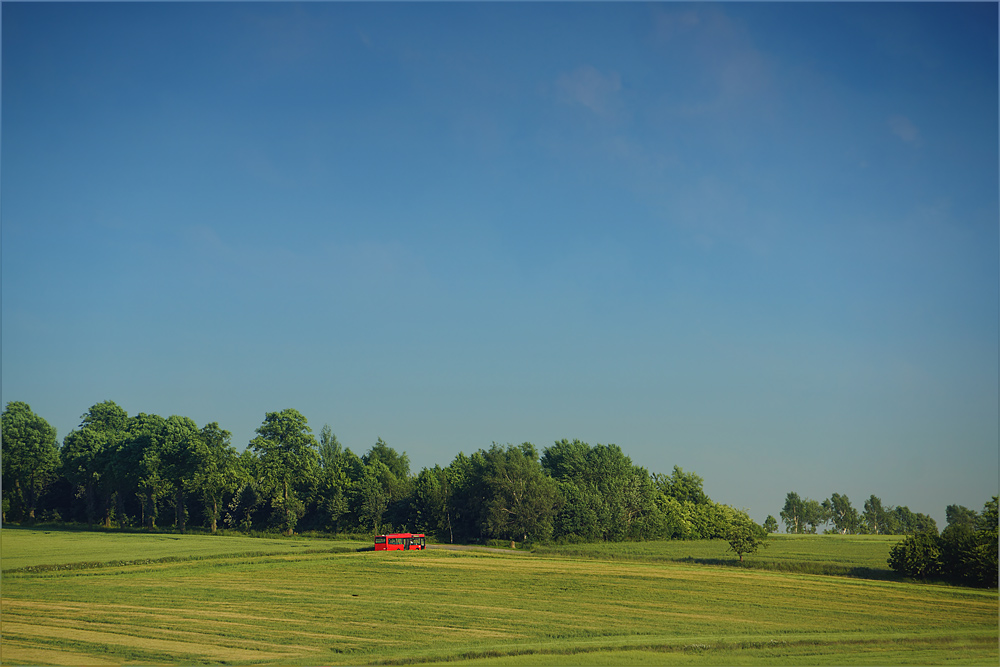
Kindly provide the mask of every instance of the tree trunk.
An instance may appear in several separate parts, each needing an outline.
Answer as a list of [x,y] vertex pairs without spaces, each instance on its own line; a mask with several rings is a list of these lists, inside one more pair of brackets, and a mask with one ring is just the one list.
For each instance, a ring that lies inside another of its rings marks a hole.
[[109,495],[105,497],[104,504],[104,517],[102,522],[103,526],[107,529],[111,529],[111,519],[113,504],[113,497]]
[[218,506],[218,501],[213,499],[213,512],[211,522],[211,532],[215,535],[217,528]]
[[94,490],[92,481],[88,481],[84,488],[85,502],[88,526],[89,529],[93,527],[95,513]]
[[148,491],[144,498],[144,502],[146,505],[146,512],[145,516],[148,529],[155,529],[155,513],[156,515],[155,499],[152,491]]
[[185,533],[186,523],[186,514],[184,504],[184,493],[182,489],[178,488],[176,495],[176,510],[177,524],[181,533]]

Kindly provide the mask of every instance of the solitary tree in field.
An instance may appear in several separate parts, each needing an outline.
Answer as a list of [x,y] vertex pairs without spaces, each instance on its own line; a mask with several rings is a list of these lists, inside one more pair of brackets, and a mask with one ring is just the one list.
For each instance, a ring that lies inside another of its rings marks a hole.
[[743,563],[743,554],[755,554],[762,545],[765,549],[768,545],[766,541],[767,534],[764,529],[751,521],[734,521],[727,532],[727,540],[731,551],[737,554]]

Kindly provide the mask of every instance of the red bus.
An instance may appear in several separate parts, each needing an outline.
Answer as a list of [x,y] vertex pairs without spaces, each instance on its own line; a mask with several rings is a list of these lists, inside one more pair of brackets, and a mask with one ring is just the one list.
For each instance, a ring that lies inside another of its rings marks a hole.
[[379,535],[374,538],[374,551],[399,550],[421,550],[425,549],[425,534],[400,533]]

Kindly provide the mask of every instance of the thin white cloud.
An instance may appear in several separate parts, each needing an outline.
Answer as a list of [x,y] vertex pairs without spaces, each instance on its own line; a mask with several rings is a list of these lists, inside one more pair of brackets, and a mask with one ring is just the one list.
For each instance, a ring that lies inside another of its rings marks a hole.
[[774,65],[766,52],[758,48],[746,26],[715,5],[680,11],[659,11],[654,14],[653,35],[668,63],[681,56],[702,84],[694,95],[679,100],[675,95],[668,98],[667,107],[687,116],[736,110],[746,114],[748,103],[754,103],[761,108],[770,107],[774,98]]
[[618,111],[620,105],[619,94],[622,88],[620,75],[616,72],[603,73],[589,64],[576,69],[572,72],[561,75],[555,83],[555,89],[560,99],[565,102],[584,106],[600,116],[612,116]]
[[900,115],[893,115],[888,121],[890,129],[893,133],[903,141],[910,144],[918,144],[920,140],[920,134],[918,128],[907,117]]
[[654,31],[657,39],[664,41],[669,41],[682,34],[689,32],[701,23],[700,15],[694,10],[658,12],[654,15]]

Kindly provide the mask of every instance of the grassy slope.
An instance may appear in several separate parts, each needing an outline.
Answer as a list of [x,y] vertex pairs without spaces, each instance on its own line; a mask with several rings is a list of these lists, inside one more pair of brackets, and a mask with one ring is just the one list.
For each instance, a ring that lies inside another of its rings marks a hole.
[[308,539],[260,538],[203,534],[133,533],[47,529],[36,530],[16,527],[4,527],[0,532],[0,558],[3,570],[41,566],[80,563],[101,563],[171,558],[193,558],[236,553],[292,553],[333,547],[334,545],[356,547],[362,543]]
[[[770,535],[766,547],[751,555],[746,555],[744,566],[749,568],[799,572],[803,573],[863,576],[867,578],[895,578],[887,563],[890,550],[903,536],[783,535]],[[542,546],[534,548],[538,555],[569,556],[614,560],[653,562],[692,562],[704,564],[737,565],[738,557],[729,550],[725,540],[709,540],[677,541],[596,543]]]
[[[195,560],[60,571],[4,573],[1,610],[3,663],[78,664],[248,662],[336,664],[473,659],[489,664],[755,664],[940,663],[949,659],[964,663],[997,664],[997,593],[959,588],[671,563],[433,551],[401,553],[299,552],[262,556],[205,556]],[[55,553],[63,549],[64,534],[34,536],[18,530],[13,541],[4,530],[4,555],[21,537],[49,540]]]

